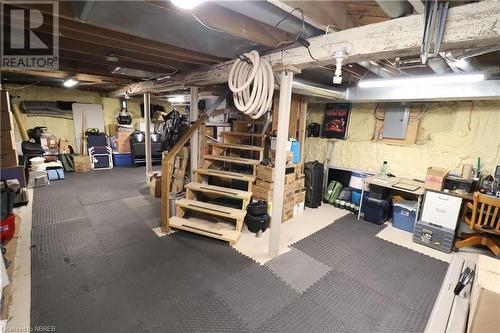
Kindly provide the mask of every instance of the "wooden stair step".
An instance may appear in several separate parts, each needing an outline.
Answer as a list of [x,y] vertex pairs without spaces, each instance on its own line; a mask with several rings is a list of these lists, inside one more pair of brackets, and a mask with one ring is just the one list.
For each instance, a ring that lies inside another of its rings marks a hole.
[[261,164],[259,160],[243,158],[238,157],[226,156],[220,155],[222,156],[216,155],[204,155],[204,159],[211,160],[229,162],[238,164],[251,165],[256,165]]
[[193,172],[201,175],[209,176],[213,176],[223,178],[239,180],[251,182],[255,182],[255,176],[248,174],[232,172],[224,170],[208,169],[199,168],[194,170],[193,171]]
[[194,200],[185,199],[181,199],[176,201],[176,206],[179,207],[204,213],[211,215],[239,220],[241,220],[246,216],[246,211],[228,207]]
[[264,149],[263,147],[250,145],[231,143],[227,143],[211,142],[207,142],[208,145],[211,145],[215,147],[228,148],[243,150],[252,151],[263,151]]
[[228,228],[225,224],[206,221],[198,219],[188,219],[176,216],[174,216],[169,219],[169,223],[170,227],[195,233],[229,242],[232,246],[235,242],[236,243],[242,231]]
[[252,196],[251,192],[234,189],[218,186],[192,182],[184,186],[186,188],[195,191],[209,193],[217,194],[229,197],[245,200],[249,200]]
[[258,137],[260,138],[265,136],[265,134],[255,133],[237,132],[229,131],[226,131],[222,132],[223,136],[239,136],[254,137]]

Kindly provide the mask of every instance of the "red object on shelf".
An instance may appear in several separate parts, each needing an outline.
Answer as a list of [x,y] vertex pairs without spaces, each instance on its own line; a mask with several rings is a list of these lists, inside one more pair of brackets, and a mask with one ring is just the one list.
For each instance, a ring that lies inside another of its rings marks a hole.
[[13,214],[9,214],[5,219],[0,222],[0,240],[3,241],[9,240],[13,238],[15,231],[15,215]]

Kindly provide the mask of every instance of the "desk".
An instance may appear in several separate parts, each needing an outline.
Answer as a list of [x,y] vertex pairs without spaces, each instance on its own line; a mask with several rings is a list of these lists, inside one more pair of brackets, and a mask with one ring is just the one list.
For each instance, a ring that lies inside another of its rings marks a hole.
[[[417,205],[416,210],[415,225],[418,220],[422,198],[425,192],[424,183],[409,179],[397,177],[376,176],[366,177],[363,181],[365,185],[374,185],[379,186],[406,193],[416,195],[417,197]],[[358,221],[360,218],[361,212],[364,195],[364,190],[365,186],[363,186],[358,214]],[[420,187],[414,191],[407,189],[401,187],[402,184],[407,185],[412,185]]]

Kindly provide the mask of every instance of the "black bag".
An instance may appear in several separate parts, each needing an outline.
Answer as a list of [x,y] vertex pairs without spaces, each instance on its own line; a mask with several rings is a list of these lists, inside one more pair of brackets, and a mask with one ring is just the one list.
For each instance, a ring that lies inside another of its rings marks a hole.
[[304,164],[305,183],[306,189],[306,193],[305,206],[311,208],[317,208],[321,205],[322,201],[323,187],[323,181],[324,165],[317,161],[312,162],[308,162]]
[[321,127],[319,123],[310,123],[307,128],[307,136],[310,137],[319,137]]
[[13,189],[8,186],[6,181],[2,181],[1,190],[1,206],[0,219],[3,220],[10,214],[11,214],[13,210],[14,200],[15,202],[16,193]]

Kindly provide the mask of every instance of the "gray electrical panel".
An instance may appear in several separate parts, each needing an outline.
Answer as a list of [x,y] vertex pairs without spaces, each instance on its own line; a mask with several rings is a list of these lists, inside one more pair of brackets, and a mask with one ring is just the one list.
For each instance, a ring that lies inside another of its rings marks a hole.
[[384,119],[384,123],[382,135],[383,138],[398,139],[405,139],[406,135],[410,112],[410,107],[399,103],[389,103],[385,112]]

